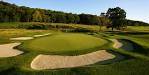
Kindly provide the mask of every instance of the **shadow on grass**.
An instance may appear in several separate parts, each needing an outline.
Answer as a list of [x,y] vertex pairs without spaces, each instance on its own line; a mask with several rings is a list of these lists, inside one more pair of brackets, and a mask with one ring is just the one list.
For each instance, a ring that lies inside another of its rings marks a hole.
[[108,52],[116,56],[115,57],[114,59],[113,59],[102,61],[95,64],[99,64],[104,65],[113,63],[122,61],[127,60],[133,58],[127,55],[125,55],[121,53],[115,52],[111,50],[108,50],[110,51],[106,51]]
[[106,31],[105,33],[117,34],[122,35],[127,35],[125,34],[130,35],[140,35],[149,34],[149,32],[135,32],[123,31]]
[[[124,39],[119,39],[120,42],[125,42],[123,41],[131,43],[133,47],[133,50],[128,50],[126,51],[130,51],[143,54],[145,55],[148,54],[147,50],[142,46],[141,46],[130,40]],[[123,49],[125,47],[122,46],[121,48]]]

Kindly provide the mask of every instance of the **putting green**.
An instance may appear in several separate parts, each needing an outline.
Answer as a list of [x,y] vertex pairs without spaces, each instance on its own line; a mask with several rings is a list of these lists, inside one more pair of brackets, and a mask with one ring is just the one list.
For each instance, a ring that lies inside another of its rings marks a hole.
[[22,44],[23,48],[31,50],[40,51],[56,52],[71,51],[87,50],[89,50],[89,49],[98,47],[102,46],[107,43],[107,41],[103,39],[94,37],[89,35],[81,34],[77,34],[73,33],[75,34],[69,33],[62,33],[64,34],[59,34],[45,37],[39,38],[25,42],[26,43]]

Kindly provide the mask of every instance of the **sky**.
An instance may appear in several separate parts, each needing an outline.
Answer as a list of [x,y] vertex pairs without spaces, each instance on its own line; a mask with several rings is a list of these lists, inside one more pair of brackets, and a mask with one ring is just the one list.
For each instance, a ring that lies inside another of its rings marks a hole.
[[35,8],[49,9],[59,11],[61,11],[75,13],[79,14],[82,13],[97,15],[100,15],[101,12],[105,12],[109,9],[108,8],[120,7],[126,11],[127,13],[127,19],[137,20],[139,21],[143,21],[149,23],[149,0],[2,0],[4,1],[15,4],[21,6],[25,6]]

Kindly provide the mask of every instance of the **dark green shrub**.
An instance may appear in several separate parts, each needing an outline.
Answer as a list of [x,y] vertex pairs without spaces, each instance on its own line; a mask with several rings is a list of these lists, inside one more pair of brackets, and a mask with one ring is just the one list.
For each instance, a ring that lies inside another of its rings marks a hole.
[[41,24],[34,24],[28,27],[26,28],[29,29],[48,29],[48,26]]

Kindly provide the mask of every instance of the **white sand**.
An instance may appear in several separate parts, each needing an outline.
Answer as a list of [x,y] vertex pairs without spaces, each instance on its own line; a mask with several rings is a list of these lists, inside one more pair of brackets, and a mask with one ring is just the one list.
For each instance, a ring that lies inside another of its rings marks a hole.
[[6,44],[0,45],[0,57],[10,57],[19,55],[23,53],[23,52],[12,48],[15,48],[13,47],[20,45],[22,43],[9,43],[11,44]]
[[113,46],[115,48],[120,48],[124,45],[116,39],[109,39],[114,43]]
[[32,37],[41,37],[51,35],[53,33],[45,33],[47,34],[39,35],[35,35]]
[[[14,48],[14,47],[19,45],[22,43],[9,43],[11,44],[6,44],[0,45],[0,57],[10,57],[19,55],[23,53],[23,52],[12,48]],[[35,38],[33,37],[19,37],[15,38],[10,38],[10,40],[30,40]],[[45,33],[47,34],[39,35],[35,35],[33,36],[38,37],[50,35],[53,33]]]
[[111,59],[115,58],[115,56],[110,53],[109,53],[104,50],[99,50],[101,51],[98,51],[82,55],[76,56],[67,56],[51,55],[42,55],[42,54],[37,56],[31,63],[31,68],[37,70],[52,69],[65,68],[76,67],[92,64],[94,64],[98,62]]
[[10,38],[10,40],[30,40],[34,38],[32,37],[19,37],[15,38]]

